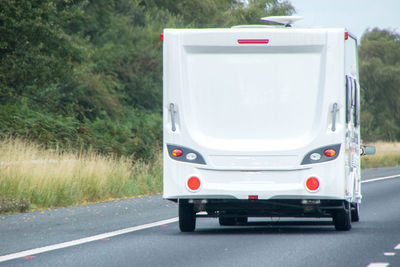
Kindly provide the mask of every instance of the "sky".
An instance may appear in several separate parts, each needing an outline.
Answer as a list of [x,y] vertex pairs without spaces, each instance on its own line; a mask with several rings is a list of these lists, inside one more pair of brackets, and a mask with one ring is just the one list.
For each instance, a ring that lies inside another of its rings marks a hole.
[[296,26],[312,26],[335,27],[344,27],[350,32],[355,35],[360,39],[365,30],[375,28],[395,30],[398,33],[400,33],[400,0],[288,0],[295,8],[297,12],[293,15],[303,16],[305,18],[295,23]]

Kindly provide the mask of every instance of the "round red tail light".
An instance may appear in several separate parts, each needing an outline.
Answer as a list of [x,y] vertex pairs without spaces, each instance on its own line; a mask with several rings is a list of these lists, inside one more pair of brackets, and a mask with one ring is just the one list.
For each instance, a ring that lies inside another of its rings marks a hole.
[[311,191],[315,191],[319,189],[319,180],[315,177],[311,177],[307,179],[306,184],[307,189]]
[[192,177],[190,177],[187,182],[187,187],[192,191],[197,191],[200,187],[201,183],[199,178],[194,176]]
[[179,157],[183,155],[183,151],[180,149],[175,149],[173,150],[172,150],[171,154],[173,155],[171,156],[178,157]]
[[324,151],[324,155],[327,157],[334,157],[336,155],[336,151],[333,149],[327,149]]

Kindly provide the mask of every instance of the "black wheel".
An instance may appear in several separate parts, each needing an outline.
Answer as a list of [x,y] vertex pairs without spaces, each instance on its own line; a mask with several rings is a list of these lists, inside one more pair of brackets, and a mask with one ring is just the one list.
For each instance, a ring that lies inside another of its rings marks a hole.
[[192,232],[195,230],[196,218],[196,214],[194,210],[194,205],[185,201],[181,201],[183,202],[179,202],[179,227],[182,233],[183,232]]
[[351,203],[351,221],[354,222],[359,222],[360,219],[359,214],[359,204],[357,203]]
[[349,231],[351,228],[351,217],[350,204],[347,202],[345,202],[344,209],[340,211],[335,212],[332,216],[333,218],[333,222],[336,230],[339,231]]

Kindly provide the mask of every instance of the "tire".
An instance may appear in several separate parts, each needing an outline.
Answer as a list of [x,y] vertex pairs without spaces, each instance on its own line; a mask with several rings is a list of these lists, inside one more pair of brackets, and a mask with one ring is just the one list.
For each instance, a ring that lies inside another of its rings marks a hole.
[[360,219],[359,214],[359,204],[357,203],[351,203],[351,221],[354,222],[359,222]]
[[196,214],[194,210],[194,205],[185,201],[181,201],[183,202],[179,202],[179,227],[181,232],[192,232],[195,230],[196,220]]
[[350,204],[347,202],[345,202],[344,209],[333,214],[333,222],[336,230],[339,231],[349,231],[351,228],[351,217]]

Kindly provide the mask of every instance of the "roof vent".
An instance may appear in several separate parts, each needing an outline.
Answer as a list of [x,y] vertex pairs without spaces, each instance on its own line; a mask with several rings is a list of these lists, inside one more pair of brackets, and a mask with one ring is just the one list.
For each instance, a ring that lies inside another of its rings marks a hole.
[[260,19],[263,21],[271,22],[286,26],[287,27],[291,27],[293,23],[299,20],[303,19],[303,17],[299,16],[271,16],[267,17],[264,17]]

